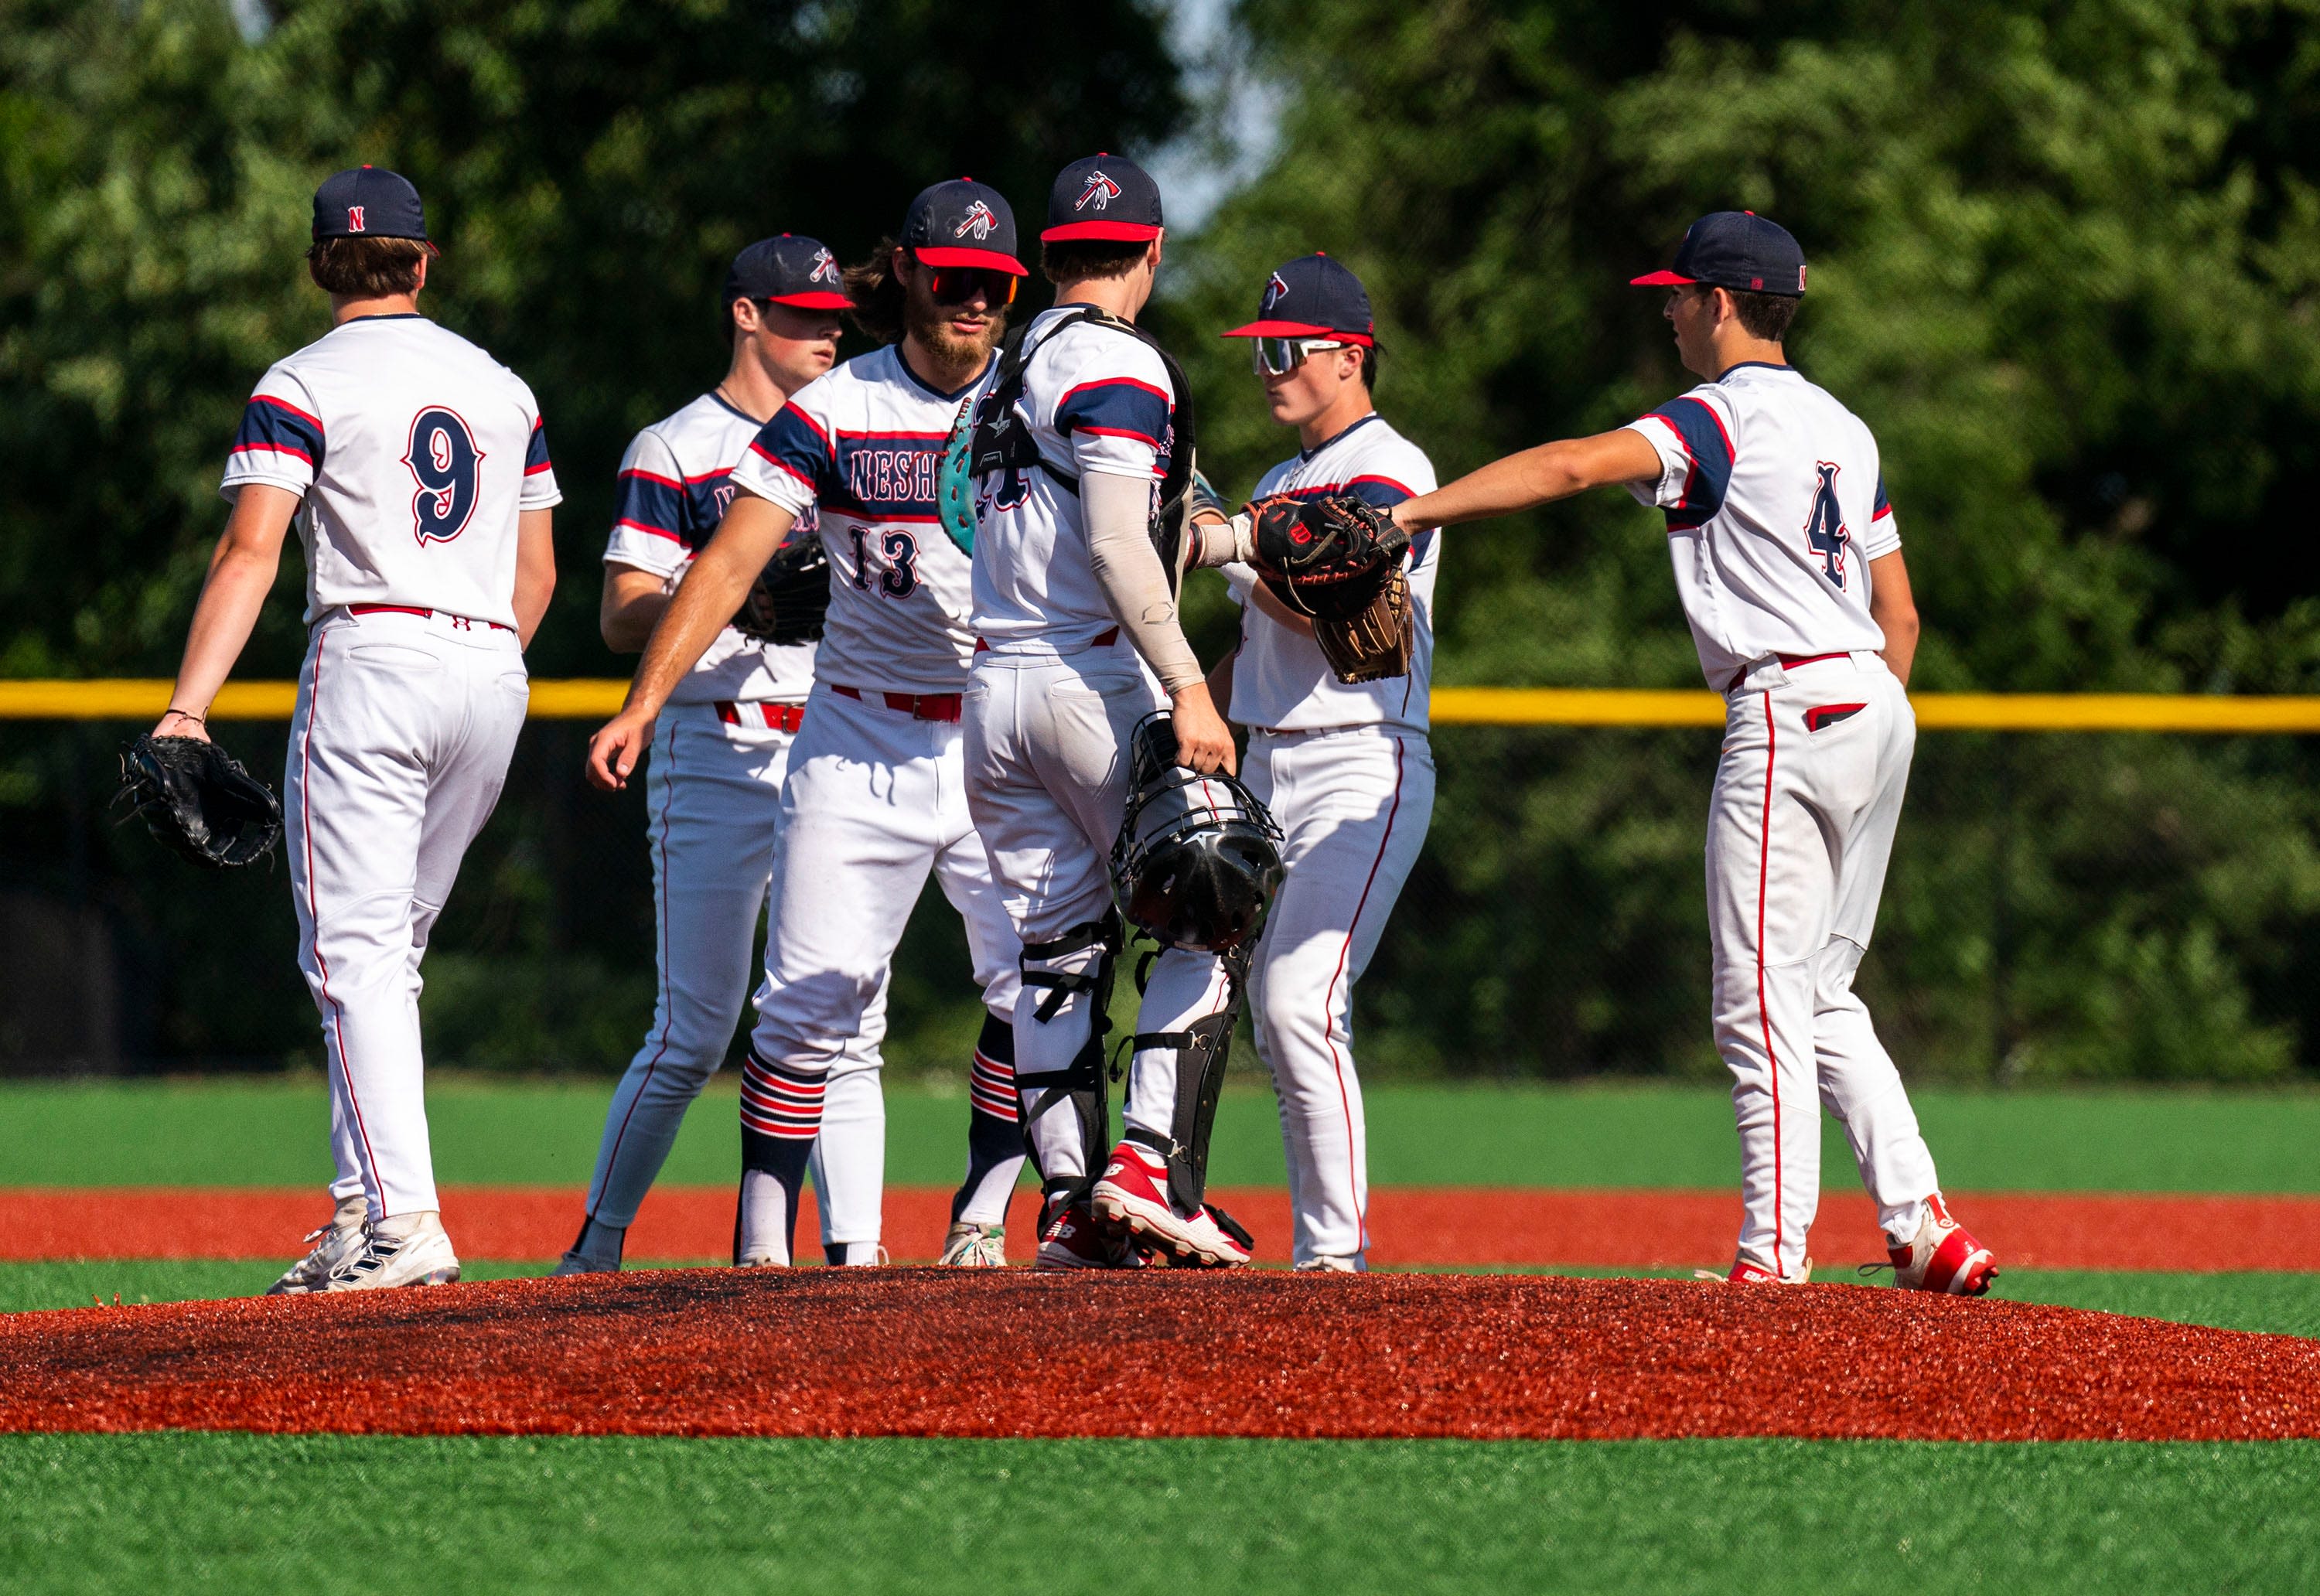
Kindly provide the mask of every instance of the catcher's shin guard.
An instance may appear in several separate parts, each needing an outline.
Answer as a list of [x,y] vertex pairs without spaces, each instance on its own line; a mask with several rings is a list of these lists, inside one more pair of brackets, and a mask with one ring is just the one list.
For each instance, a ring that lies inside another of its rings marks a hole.
[[[1195,1021],[1185,1030],[1135,1033],[1129,1044],[1133,1051],[1172,1047],[1176,1051],[1175,1095],[1169,1137],[1165,1138],[1131,1124],[1124,1138],[1151,1149],[1166,1161],[1169,1198],[1181,1213],[1197,1214],[1204,1205],[1206,1167],[1212,1127],[1224,1079],[1233,1033],[1245,1003],[1253,944],[1244,944],[1221,956],[1231,995],[1222,1011]],[[1237,1225],[1228,1225],[1228,1231],[1238,1232]]]
[[[1110,1147],[1108,1086],[1104,1039],[1110,1029],[1109,1011],[1118,959],[1125,943],[1125,928],[1117,910],[1109,910],[1102,920],[1073,928],[1049,942],[1024,945],[1020,958],[1022,986],[1046,993],[1033,1011],[1039,1024],[1052,1023],[1069,997],[1083,993],[1089,996],[1089,1034],[1065,1068],[1026,1074],[1019,1062],[1014,1079],[1025,1151],[1040,1176],[1043,1199],[1051,1202],[1060,1194],[1079,1198],[1091,1186]],[[1083,1173],[1076,1176],[1052,1174],[1042,1165],[1033,1134],[1034,1122],[1062,1101],[1069,1101],[1078,1121],[1083,1152]],[[1098,950],[1092,968],[1071,969],[1058,966],[1092,949]],[[1029,1100],[1033,1091],[1048,1093],[1035,1110]]]

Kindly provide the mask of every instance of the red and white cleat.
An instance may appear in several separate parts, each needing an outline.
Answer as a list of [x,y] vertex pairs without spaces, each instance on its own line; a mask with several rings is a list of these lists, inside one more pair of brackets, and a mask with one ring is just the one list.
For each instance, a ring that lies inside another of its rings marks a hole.
[[1908,1246],[1888,1246],[1897,1285],[1908,1289],[1950,1294],[1980,1296],[1998,1273],[1992,1252],[1951,1218],[1939,1192],[1928,1196],[1917,1235]]
[[1222,1228],[1207,1207],[1189,1216],[1177,1213],[1166,1194],[1165,1166],[1134,1144],[1123,1141],[1113,1149],[1101,1179],[1094,1186],[1091,1202],[1098,1221],[1124,1227],[1131,1236],[1150,1245],[1181,1266],[1236,1267],[1249,1263],[1250,1248]]
[[1711,1270],[1696,1270],[1694,1279],[1724,1283],[1784,1285],[1800,1285],[1809,1282],[1813,1267],[1812,1260],[1806,1258],[1798,1273],[1784,1277],[1745,1255],[1739,1255],[1728,1273],[1720,1274]]
[[1101,1227],[1094,1219],[1085,1202],[1062,1203],[1043,1223],[1034,1265],[1036,1270],[1115,1270],[1145,1268],[1146,1260],[1124,1232]]

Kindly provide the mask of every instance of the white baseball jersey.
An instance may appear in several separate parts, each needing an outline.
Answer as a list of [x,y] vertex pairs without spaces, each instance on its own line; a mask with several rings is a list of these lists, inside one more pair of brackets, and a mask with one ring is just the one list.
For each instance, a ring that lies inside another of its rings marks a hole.
[[[1080,496],[1047,471],[1034,467],[986,477],[979,485],[974,580],[975,629],[994,652],[1070,654],[1118,626],[1091,562]],[[1149,481],[1156,492],[1174,448],[1173,393],[1165,367],[1154,349],[1127,333],[1083,322],[1050,332],[1067,310],[1052,308],[1034,319],[1026,336],[1036,341],[1019,404],[1043,458],[1071,478],[1093,471]]]
[[[1249,595],[1259,577],[1246,565],[1226,567],[1234,598],[1244,606],[1240,645],[1232,672],[1231,716],[1237,723],[1275,730],[1301,730],[1380,723],[1423,734],[1427,728],[1434,631],[1431,614],[1441,539],[1429,530],[1414,537],[1406,560],[1416,639],[1409,671],[1402,676],[1352,685],[1337,680],[1317,642],[1258,610]],[[1425,454],[1373,412],[1316,449],[1278,464],[1261,479],[1252,499],[1282,495],[1305,499],[1346,493],[1382,509],[1436,488],[1436,475]]]
[[1884,648],[1882,630],[1871,617],[1869,562],[1899,548],[1900,538],[1883,489],[1877,444],[1864,422],[1790,367],[1746,361],[1630,424],[1655,447],[1663,467],[1658,482],[1629,485],[1638,500],[1665,511],[1676,580],[1708,684],[1724,691],[1744,666],[1776,654],[1798,657]]
[[547,508],[560,502],[536,402],[528,385],[479,347],[412,313],[351,319],[268,369],[246,408],[220,489],[230,500],[251,482],[280,487],[304,497],[300,523],[308,564],[308,623],[343,605],[375,604],[429,610],[513,628],[518,511]]
[[[729,480],[733,467],[760,430],[762,423],[710,393],[637,434],[621,465],[615,520],[604,559],[658,576],[674,587],[720,523],[735,491]],[[669,695],[671,703],[763,701],[802,702],[811,685],[816,649],[812,643],[775,646],[728,626],[714,639],[693,668]],[[791,536],[814,536],[815,513],[809,504]]]
[[937,510],[937,473],[953,420],[989,375],[949,394],[934,390],[908,367],[896,345],[843,363],[799,391],[758,434],[733,470],[730,482],[801,516],[819,505],[820,530],[832,569],[832,597],[817,663],[818,677],[831,684],[920,694],[958,693],[965,684],[975,641],[969,625],[971,562],[942,530]]

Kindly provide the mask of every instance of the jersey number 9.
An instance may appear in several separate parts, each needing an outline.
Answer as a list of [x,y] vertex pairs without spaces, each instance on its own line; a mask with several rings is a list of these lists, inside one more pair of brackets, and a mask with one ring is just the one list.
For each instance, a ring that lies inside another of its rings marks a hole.
[[484,458],[463,419],[447,408],[430,405],[413,417],[404,464],[420,486],[412,503],[417,540],[422,546],[430,540],[447,541],[458,536],[473,515],[479,494],[479,465]]

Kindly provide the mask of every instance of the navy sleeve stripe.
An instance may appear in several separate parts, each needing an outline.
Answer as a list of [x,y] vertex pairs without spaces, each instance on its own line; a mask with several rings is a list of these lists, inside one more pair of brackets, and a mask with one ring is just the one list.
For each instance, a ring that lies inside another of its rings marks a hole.
[[1114,378],[1084,384],[1067,392],[1057,404],[1055,425],[1060,434],[1082,431],[1100,436],[1123,436],[1158,448],[1167,431],[1171,408],[1169,395],[1147,384],[1129,378]]
[[616,518],[621,523],[640,530],[682,540],[685,502],[683,488],[663,478],[637,470],[621,474],[617,488]]
[[761,431],[750,447],[753,452],[818,492],[835,478],[833,449],[829,438],[812,418],[793,404],[784,404]]
[[1684,395],[1649,413],[1676,431],[1690,466],[1681,502],[1666,512],[1671,530],[1699,525],[1720,509],[1731,473],[1735,452],[1721,421],[1710,406],[1698,399]]
[[246,405],[231,453],[269,451],[295,456],[320,470],[324,453],[322,422],[306,413],[265,394],[254,396]]
[[527,446],[525,474],[528,476],[553,469],[544,431],[544,421],[536,421]]
[[1873,503],[1872,521],[1885,519],[1892,513],[1892,508],[1888,499],[1880,471],[1876,485]]

